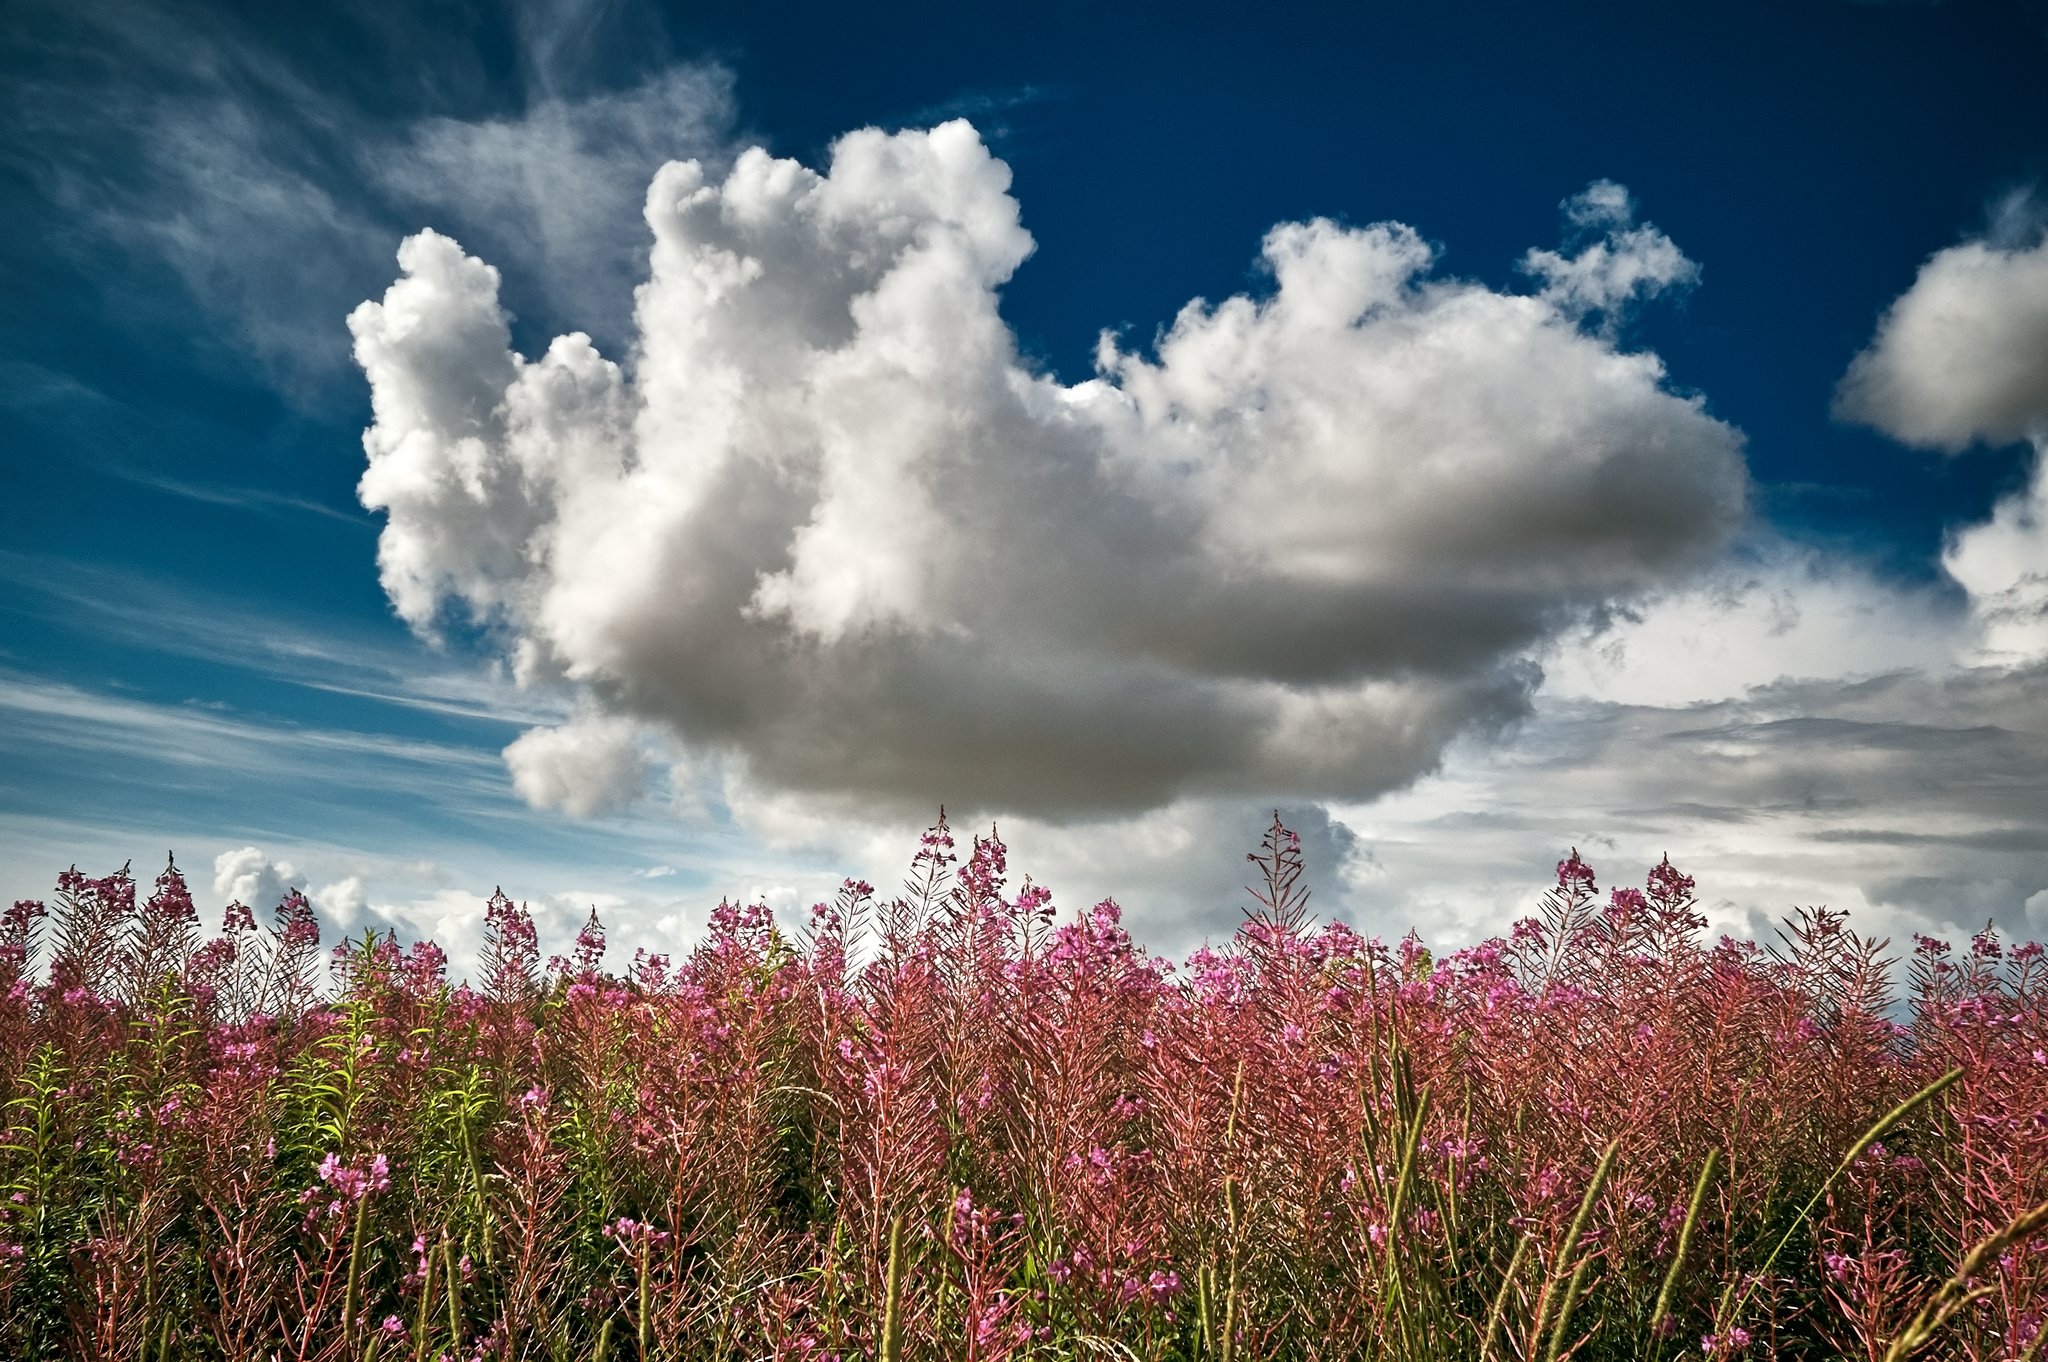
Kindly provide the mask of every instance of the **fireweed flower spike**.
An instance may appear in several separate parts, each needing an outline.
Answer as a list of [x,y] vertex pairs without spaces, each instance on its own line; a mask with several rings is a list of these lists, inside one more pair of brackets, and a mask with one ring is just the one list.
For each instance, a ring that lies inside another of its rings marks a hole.
[[613,1359],[962,1357],[974,1362],[1102,1353],[1152,1358],[1656,1361],[1693,1357],[2036,1358],[2048,1344],[2048,967],[2041,949],[1981,933],[1958,945],[1920,940],[1903,968],[1835,911],[1803,910],[1768,944],[1706,939],[1692,880],[1666,860],[1608,894],[1576,851],[1562,859],[1539,914],[1463,950],[1375,939],[1311,916],[1301,841],[1276,818],[1250,857],[1248,914],[1236,935],[1175,965],[1146,954],[1111,901],[1062,912],[1049,888],[1014,873],[994,828],[960,848],[942,819],[917,847],[900,897],[854,880],[792,931],[760,905],[723,903],[690,954],[617,953],[594,915],[546,966],[533,917],[504,892],[491,897],[482,969],[453,982],[439,948],[375,935],[344,942],[326,967],[311,906],[295,892],[269,912],[196,906],[174,861],[141,896],[133,876],[63,873],[51,898],[0,915],[0,1356],[332,1357],[429,1362],[548,1355]]

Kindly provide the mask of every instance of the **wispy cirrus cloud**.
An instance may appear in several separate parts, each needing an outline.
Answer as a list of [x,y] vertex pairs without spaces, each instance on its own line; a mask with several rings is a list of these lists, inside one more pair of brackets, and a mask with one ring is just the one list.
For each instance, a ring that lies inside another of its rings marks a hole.
[[[599,332],[628,303],[644,231],[629,212],[652,170],[673,156],[721,157],[732,115],[730,77],[717,66],[670,62],[657,24],[638,8],[598,3],[517,7],[503,16],[523,74],[513,91],[450,78],[478,40],[455,14],[393,27],[391,16],[341,7],[290,33],[173,6],[32,3],[12,27],[8,92],[0,104],[8,135],[2,157],[38,185],[59,216],[44,225],[53,249],[94,256],[88,273],[120,288],[156,261],[220,324],[214,342],[254,358],[275,383],[311,402],[348,358],[340,317],[380,275],[397,240],[424,216],[459,225],[530,269],[533,311]],[[634,42],[605,42],[608,30],[638,27]],[[381,54],[367,66],[348,55],[368,46]]]
[[645,274],[646,234],[638,216],[647,179],[667,160],[696,156],[720,157],[731,122],[731,77],[716,67],[681,66],[660,72],[629,88],[574,97],[550,93],[530,102],[515,115],[483,118],[431,117],[411,125],[402,141],[367,156],[374,177],[413,220],[439,222],[488,248],[545,301],[549,317],[575,319],[576,327],[603,336],[630,310],[631,289]]
[[42,748],[58,752],[114,754],[176,767],[217,770],[232,778],[283,777],[318,766],[331,771],[344,762],[358,765],[351,778],[367,781],[382,766],[386,783],[422,793],[421,780],[433,778],[440,793],[469,798],[498,791],[495,760],[489,752],[391,735],[306,726],[266,716],[242,716],[223,706],[156,702],[0,672],[0,711],[9,715],[8,745],[15,750]]
[[0,580],[12,588],[8,608],[13,613],[144,654],[170,655],[202,661],[241,675],[489,725],[517,727],[562,720],[570,713],[568,696],[514,685],[507,675],[477,665],[474,657],[425,654],[401,635],[363,623],[347,626],[311,620],[188,587],[172,588],[146,574],[73,559],[0,551]]

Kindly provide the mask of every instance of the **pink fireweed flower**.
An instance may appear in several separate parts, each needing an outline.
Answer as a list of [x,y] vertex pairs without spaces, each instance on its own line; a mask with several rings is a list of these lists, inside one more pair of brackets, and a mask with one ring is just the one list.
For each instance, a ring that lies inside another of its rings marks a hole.
[[993,831],[988,838],[975,837],[969,861],[958,873],[957,880],[972,900],[985,901],[997,897],[1006,877],[1006,846]]
[[413,996],[427,996],[438,994],[446,980],[447,954],[433,941],[421,941],[414,944],[408,952],[400,968],[399,976],[402,987]]
[[577,935],[575,965],[579,972],[587,975],[595,973],[601,964],[607,945],[607,935],[593,908],[592,915]]
[[1652,895],[1667,901],[1681,900],[1691,896],[1696,886],[1692,877],[1681,874],[1670,862],[1667,856],[1649,872],[1647,883]]
[[415,1258],[414,1269],[404,1278],[408,1283],[417,1284],[424,1282],[430,1274],[431,1270],[426,1239],[424,1235],[416,1235],[411,1244],[411,1251]]
[[324,1158],[317,1171],[319,1178],[326,1183],[342,1198],[350,1202],[360,1201],[372,1193],[384,1191],[390,1186],[388,1157],[380,1153],[373,1156],[366,1169],[359,1169],[351,1163],[345,1165],[335,1153],[330,1152]]
[[644,1244],[650,1247],[660,1247],[672,1241],[671,1234],[629,1217],[622,1216],[604,1226],[602,1231],[630,1251],[636,1245]]
[[1028,884],[1020,892],[1013,906],[1014,912],[1020,917],[1051,917],[1055,911],[1051,905],[1052,891],[1043,885]]
[[642,948],[636,951],[632,971],[633,980],[644,990],[651,992],[660,992],[666,989],[671,958],[665,954],[652,954]]

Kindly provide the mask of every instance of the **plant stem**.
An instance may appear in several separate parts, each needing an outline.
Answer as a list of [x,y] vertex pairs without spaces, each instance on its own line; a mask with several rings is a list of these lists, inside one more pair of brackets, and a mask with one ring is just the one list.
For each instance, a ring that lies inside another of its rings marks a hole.
[[1688,1255],[1693,1235],[1720,1157],[1720,1148],[1716,1146],[1711,1148],[1699,1174],[1669,1267],[1663,1280],[1650,1322],[1651,1348],[1667,1316]]
[[878,1362],[901,1362],[901,1327],[902,1235],[904,1216],[900,1211],[892,1220],[889,1238],[882,1331],[879,1346]]

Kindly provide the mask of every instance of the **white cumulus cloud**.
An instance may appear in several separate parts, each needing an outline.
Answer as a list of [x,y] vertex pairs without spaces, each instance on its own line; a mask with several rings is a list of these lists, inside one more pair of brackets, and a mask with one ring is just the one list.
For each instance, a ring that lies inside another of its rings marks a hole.
[[2020,663],[2048,657],[2048,436],[2035,440],[2032,468],[2025,486],[2000,500],[1987,521],[1960,529],[1949,538],[1942,561],[1947,572],[1967,590],[1982,633],[1980,658],[1990,663]]
[[224,903],[240,903],[255,910],[258,920],[268,922],[268,915],[293,889],[304,893],[322,924],[323,936],[329,943],[372,927],[381,931],[393,925],[387,913],[371,906],[363,877],[354,873],[318,888],[308,888],[308,877],[296,869],[290,860],[273,858],[260,848],[252,845],[221,852],[214,860],[213,895]]
[[[651,270],[637,297],[638,342],[623,366],[571,334],[533,360],[513,352],[495,270],[431,231],[407,240],[399,282],[349,317],[375,407],[362,500],[389,515],[379,548],[384,585],[403,618],[424,634],[464,610],[495,632],[527,682],[569,681],[595,713],[666,729],[741,802],[800,798],[815,808],[1004,808],[1056,819],[1157,807],[1182,796],[1369,798],[1431,769],[1454,736],[1514,720],[1536,680],[1530,654],[1585,614],[1678,580],[1717,554],[1746,510],[1741,436],[1666,383],[1661,361],[1581,322],[1686,274],[1667,238],[1609,215],[1599,236],[1556,267],[1597,282],[1520,295],[1437,274],[1432,248],[1408,226],[1282,223],[1263,242],[1270,292],[1188,304],[1145,353],[1104,335],[1094,378],[1067,385],[1025,363],[999,310],[999,290],[1034,248],[1003,165],[964,121],[924,131],[846,135],[823,172],[750,150],[720,179],[696,161],[665,165],[647,192]],[[569,806],[565,737],[528,737],[507,754],[529,798]],[[569,731],[615,757],[623,748],[586,725]]]
[[529,729],[504,750],[504,758],[518,794],[535,808],[554,808],[583,819],[614,811],[634,803],[646,786],[649,764],[643,752],[635,722],[617,717],[584,715],[559,726]]
[[2037,232],[2032,246],[1973,240],[1938,252],[1923,265],[1914,283],[1885,313],[1869,346],[1854,360],[1837,393],[1837,410],[1907,443],[1956,453],[1975,443],[2032,443],[2034,455],[2026,484],[1997,503],[1986,521],[1951,532],[1941,563],[1967,592],[1982,633],[1980,661],[2017,664],[2048,656],[2048,237]]
[[1979,440],[2000,444],[2048,435],[2048,238],[2028,248],[2005,248],[1987,241],[1969,241],[1936,253],[1923,265],[1913,285],[1886,312],[1869,347],[1856,357],[1836,394],[1839,414],[1871,425],[1907,443],[1956,452]]
[[262,912],[274,907],[292,888],[303,887],[304,880],[288,861],[272,861],[261,848],[253,846],[221,852],[215,859],[213,889],[216,896],[225,902],[238,902]]
[[1567,221],[1579,229],[1604,233],[1575,254],[1532,248],[1522,260],[1522,269],[1542,280],[1542,297],[1570,315],[1605,314],[1611,326],[1619,311],[1629,303],[1697,282],[1699,269],[1665,233],[1650,224],[1635,225],[1636,204],[1624,186],[1602,179],[1560,205]]

